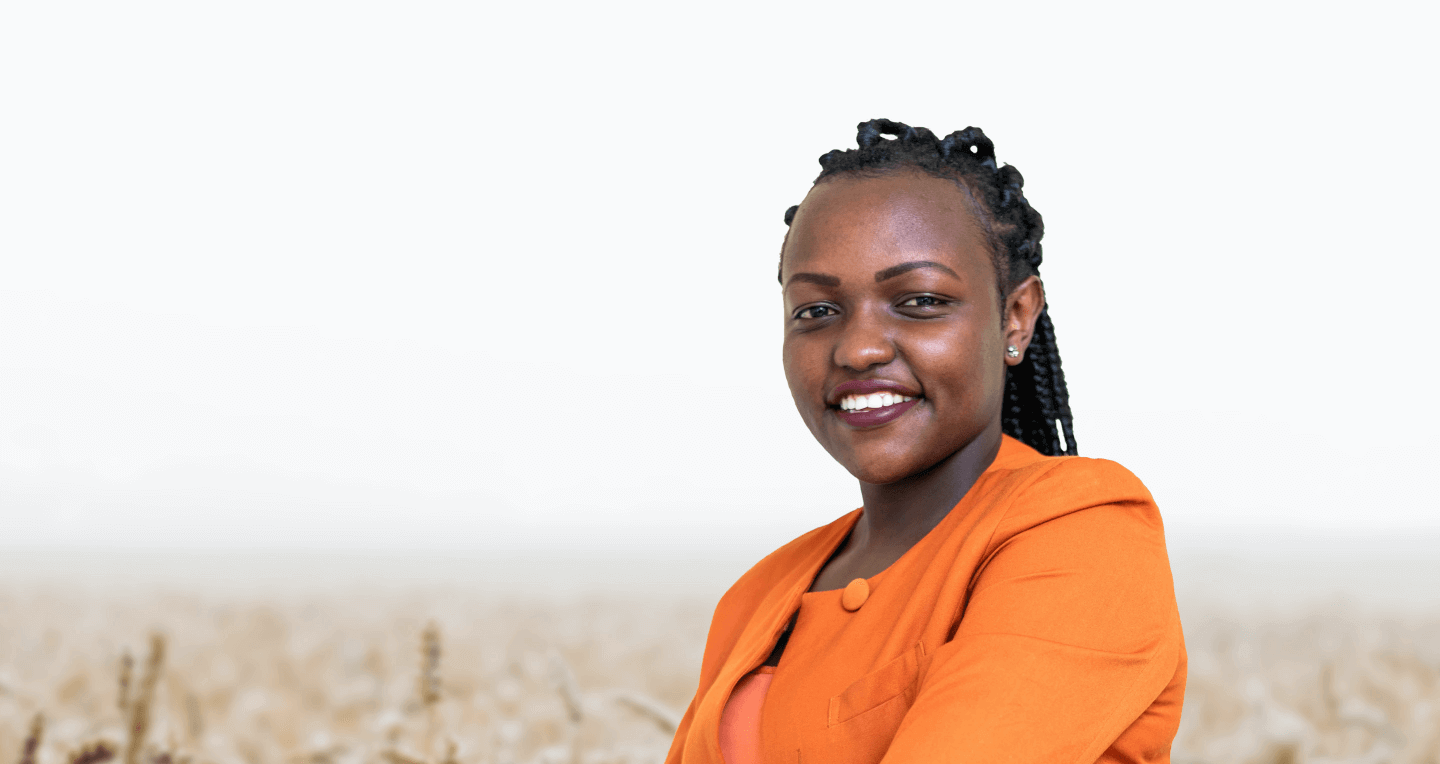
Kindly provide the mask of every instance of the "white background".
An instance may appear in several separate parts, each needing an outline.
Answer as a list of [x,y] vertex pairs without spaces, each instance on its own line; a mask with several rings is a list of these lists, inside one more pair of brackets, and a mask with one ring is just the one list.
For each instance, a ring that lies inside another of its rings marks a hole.
[[785,208],[803,198],[824,151],[853,145],[855,123],[882,116],[945,133],[978,124],[1026,177],[1028,196],[1046,218],[1045,276],[1084,454],[1119,460],[1156,493],[1174,544],[1280,536],[1381,537],[1440,533],[1440,506],[1427,486],[1437,454],[1433,212],[1437,198],[1435,9],[1419,3],[972,4],[773,4],[129,3],[6,3],[0,24],[0,546],[202,549],[701,549],[743,544],[769,549],[858,505],[856,483],[812,441],[789,401],[779,362],[781,315],[775,271]]

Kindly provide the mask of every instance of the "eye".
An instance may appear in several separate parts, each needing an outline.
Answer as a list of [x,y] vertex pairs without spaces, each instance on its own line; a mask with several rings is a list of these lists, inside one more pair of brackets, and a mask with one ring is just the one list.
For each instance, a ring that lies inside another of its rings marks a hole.
[[826,305],[812,305],[801,309],[794,315],[798,319],[818,319],[837,314],[837,311],[833,307]]
[[926,308],[940,307],[947,304],[947,301],[932,295],[919,295],[921,296],[912,297],[900,303],[899,307]]

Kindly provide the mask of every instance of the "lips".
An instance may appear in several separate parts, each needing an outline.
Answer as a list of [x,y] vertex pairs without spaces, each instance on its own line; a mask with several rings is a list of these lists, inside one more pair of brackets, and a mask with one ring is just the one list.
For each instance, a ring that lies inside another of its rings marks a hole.
[[855,380],[838,385],[830,394],[827,401],[840,419],[852,427],[865,428],[878,426],[897,419],[923,399],[919,392],[887,380]]

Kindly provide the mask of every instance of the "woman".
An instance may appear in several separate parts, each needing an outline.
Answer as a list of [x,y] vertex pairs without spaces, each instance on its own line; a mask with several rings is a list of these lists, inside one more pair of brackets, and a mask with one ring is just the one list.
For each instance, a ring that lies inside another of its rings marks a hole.
[[820,444],[859,480],[864,506],[789,543],[754,566],[724,595],[712,618],[698,690],[677,731],[667,762],[1167,762],[1183,699],[1186,659],[1160,517],[1150,494],[1134,476],[1114,462],[1078,458],[1058,352],[1040,278],[1042,221],[1023,196],[1020,172],[995,162],[992,142],[976,127],[938,139],[929,131],[882,119],[859,125],[858,150],[832,151],[819,159],[823,169],[803,203],[788,210],[779,271],[785,309],[784,369],[798,412]]

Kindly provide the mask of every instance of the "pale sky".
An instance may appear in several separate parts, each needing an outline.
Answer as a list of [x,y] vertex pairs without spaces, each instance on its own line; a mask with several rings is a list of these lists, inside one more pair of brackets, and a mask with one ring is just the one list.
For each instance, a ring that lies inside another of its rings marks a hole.
[[1084,455],[1114,459],[1137,473],[1157,497],[1173,544],[1209,535],[1440,533],[1440,505],[1423,487],[1440,453],[1430,292],[1440,269],[1430,224],[1437,197],[1435,6],[1412,4],[990,4],[767,4],[168,3],[5,5],[0,21],[0,546],[166,548],[698,548],[742,542],[770,548],[859,505],[857,484],[815,444],[792,407],[780,367],[781,311],[775,269],[785,208],[802,200],[826,150],[853,146],[855,123],[881,116],[945,133],[977,124],[1025,175],[1027,195],[1046,220],[1044,276]]

